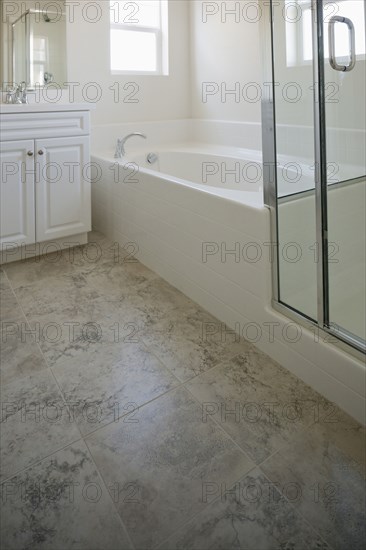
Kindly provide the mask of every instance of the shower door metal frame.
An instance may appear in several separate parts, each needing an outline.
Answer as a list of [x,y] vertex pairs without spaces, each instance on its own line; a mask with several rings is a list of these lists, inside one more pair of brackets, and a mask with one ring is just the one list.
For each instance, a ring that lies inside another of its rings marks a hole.
[[278,220],[277,182],[276,117],[275,103],[276,99],[274,50],[274,21],[273,0],[264,3],[262,8],[261,29],[263,83],[268,95],[262,94],[262,127],[263,161],[264,203],[270,209],[271,227],[271,247],[275,252],[272,257],[272,308],[308,329],[312,328],[328,342],[334,344],[359,358],[364,359],[366,343],[344,330],[331,324],[329,318],[329,285],[328,252],[327,177],[326,124],[324,62],[323,9],[323,0],[312,0],[312,9],[313,51],[317,52],[313,60],[313,81],[314,95],[313,99],[315,146],[315,192],[316,214],[316,236],[320,258],[317,264],[317,321],[281,302],[280,291]]

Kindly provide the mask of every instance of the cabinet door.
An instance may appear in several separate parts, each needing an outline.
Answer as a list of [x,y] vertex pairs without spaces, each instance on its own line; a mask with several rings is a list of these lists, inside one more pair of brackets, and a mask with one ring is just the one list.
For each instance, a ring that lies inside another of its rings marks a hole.
[[36,140],[36,235],[37,241],[45,241],[91,231],[91,205],[90,182],[84,178],[90,178],[89,161],[89,137],[76,137]]
[[3,250],[5,245],[11,243],[18,244],[28,244],[35,243],[35,214],[34,191],[34,140],[0,142],[1,164],[1,174],[0,197],[1,208],[0,231],[0,243]]

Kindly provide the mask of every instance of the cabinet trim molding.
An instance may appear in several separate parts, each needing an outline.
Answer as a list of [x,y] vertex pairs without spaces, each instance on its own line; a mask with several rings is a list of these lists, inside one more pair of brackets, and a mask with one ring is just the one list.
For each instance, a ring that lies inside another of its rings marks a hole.
[[53,137],[70,137],[80,135],[90,135],[90,113],[87,111],[78,111],[76,112],[54,112],[32,113],[21,113],[1,114],[0,120],[1,126],[1,140],[5,141],[21,139],[35,139]]

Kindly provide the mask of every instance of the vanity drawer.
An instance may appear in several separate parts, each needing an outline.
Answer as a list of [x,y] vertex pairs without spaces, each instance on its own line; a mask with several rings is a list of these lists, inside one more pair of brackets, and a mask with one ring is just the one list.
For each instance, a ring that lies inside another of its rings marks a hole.
[[1,141],[7,141],[21,139],[32,139],[54,137],[70,137],[80,135],[90,135],[90,115],[89,111],[65,111],[63,112],[53,112],[21,113],[1,114],[0,119]]

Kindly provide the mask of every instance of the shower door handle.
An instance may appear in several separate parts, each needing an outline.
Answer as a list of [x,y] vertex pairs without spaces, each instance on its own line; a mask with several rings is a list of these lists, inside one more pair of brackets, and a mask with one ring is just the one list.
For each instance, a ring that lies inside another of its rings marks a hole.
[[[329,56],[330,64],[333,69],[337,71],[346,72],[353,70],[356,64],[355,32],[354,23],[348,18],[340,16],[332,16],[329,22]],[[342,23],[347,25],[349,33],[349,54],[350,60],[348,65],[342,65],[338,64],[336,56],[335,35],[335,23]]]

